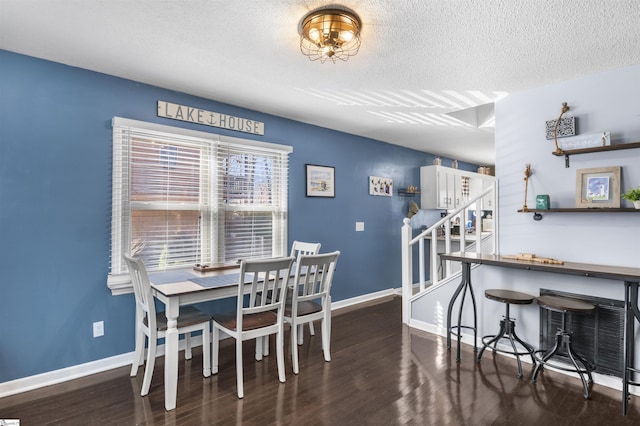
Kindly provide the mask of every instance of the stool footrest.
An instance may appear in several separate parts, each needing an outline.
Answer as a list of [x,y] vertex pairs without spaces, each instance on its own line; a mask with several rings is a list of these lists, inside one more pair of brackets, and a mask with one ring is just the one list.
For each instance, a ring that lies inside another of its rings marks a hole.
[[[497,352],[520,356],[521,355],[532,355],[534,352],[533,348],[520,344],[524,349],[522,352],[499,348],[497,347],[491,347],[492,340],[496,338],[499,335],[489,335],[485,336],[481,339],[485,347],[492,350],[493,352]],[[502,336],[500,339],[510,340],[508,336]]]
[[[574,372],[580,374],[589,374],[595,370],[591,366],[587,365],[586,366],[582,360],[579,361],[583,364],[583,368],[576,369],[575,367],[571,367],[568,363],[566,367],[557,363],[557,361],[553,361],[550,359],[543,361],[543,356],[548,351],[544,350],[536,350],[533,354],[537,363],[557,369],[570,372]],[[589,383],[593,382],[590,376],[589,378]]]

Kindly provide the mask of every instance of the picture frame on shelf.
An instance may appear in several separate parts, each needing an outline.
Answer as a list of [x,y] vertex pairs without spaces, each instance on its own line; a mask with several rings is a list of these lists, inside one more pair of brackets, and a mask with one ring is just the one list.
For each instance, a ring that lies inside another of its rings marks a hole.
[[322,197],[335,198],[335,168],[331,166],[325,166],[309,164],[306,164],[306,197]]
[[620,185],[621,167],[616,166],[614,167],[607,167],[583,169],[576,170],[576,208],[620,208]]

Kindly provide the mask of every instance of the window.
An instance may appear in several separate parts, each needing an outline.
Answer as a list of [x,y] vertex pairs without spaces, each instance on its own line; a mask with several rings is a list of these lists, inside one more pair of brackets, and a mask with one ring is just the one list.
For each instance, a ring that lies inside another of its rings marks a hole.
[[288,183],[288,154],[292,151],[291,147],[228,137],[124,119],[116,117],[113,121],[113,183],[111,267],[108,283],[114,294],[129,291],[130,282],[122,257],[125,252],[141,255],[149,271],[186,267],[199,263],[214,266],[235,265],[239,259],[252,259],[286,255]]

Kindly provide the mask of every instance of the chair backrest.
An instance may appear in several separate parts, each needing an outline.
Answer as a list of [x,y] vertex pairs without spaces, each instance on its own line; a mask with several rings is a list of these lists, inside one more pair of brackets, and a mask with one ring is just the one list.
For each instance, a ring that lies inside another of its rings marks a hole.
[[340,252],[335,250],[335,252],[312,255],[300,255],[297,260],[295,275],[295,279],[296,287],[293,291],[292,298],[293,306],[297,306],[296,302],[308,301],[312,300],[321,299],[321,303],[324,309],[328,309],[329,297],[334,273]]
[[321,243],[312,243],[306,242],[294,241],[292,244],[290,256],[296,258],[300,255],[314,255],[320,252]]
[[149,328],[156,328],[156,315],[154,298],[153,297],[149,280],[146,269],[142,260],[123,253],[123,257],[128,267],[134,291],[136,305],[143,315],[146,315],[149,324]]
[[245,301],[243,284],[238,286],[237,329],[242,330],[242,315],[271,311],[276,312],[281,320],[289,280],[294,259],[293,257],[283,257],[285,258],[253,260],[242,261],[240,269],[240,282],[250,286],[248,305]]

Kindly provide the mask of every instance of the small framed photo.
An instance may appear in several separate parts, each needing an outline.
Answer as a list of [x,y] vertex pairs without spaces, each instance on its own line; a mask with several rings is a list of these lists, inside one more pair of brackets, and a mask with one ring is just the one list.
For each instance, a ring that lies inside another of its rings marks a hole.
[[391,178],[387,178],[374,176],[369,176],[369,195],[381,196],[385,196],[390,197],[393,195],[393,181]]
[[335,167],[306,164],[306,197],[335,197]]
[[600,168],[580,169],[576,171],[576,207],[581,208],[620,208],[620,185],[621,167],[616,167],[606,167]]

